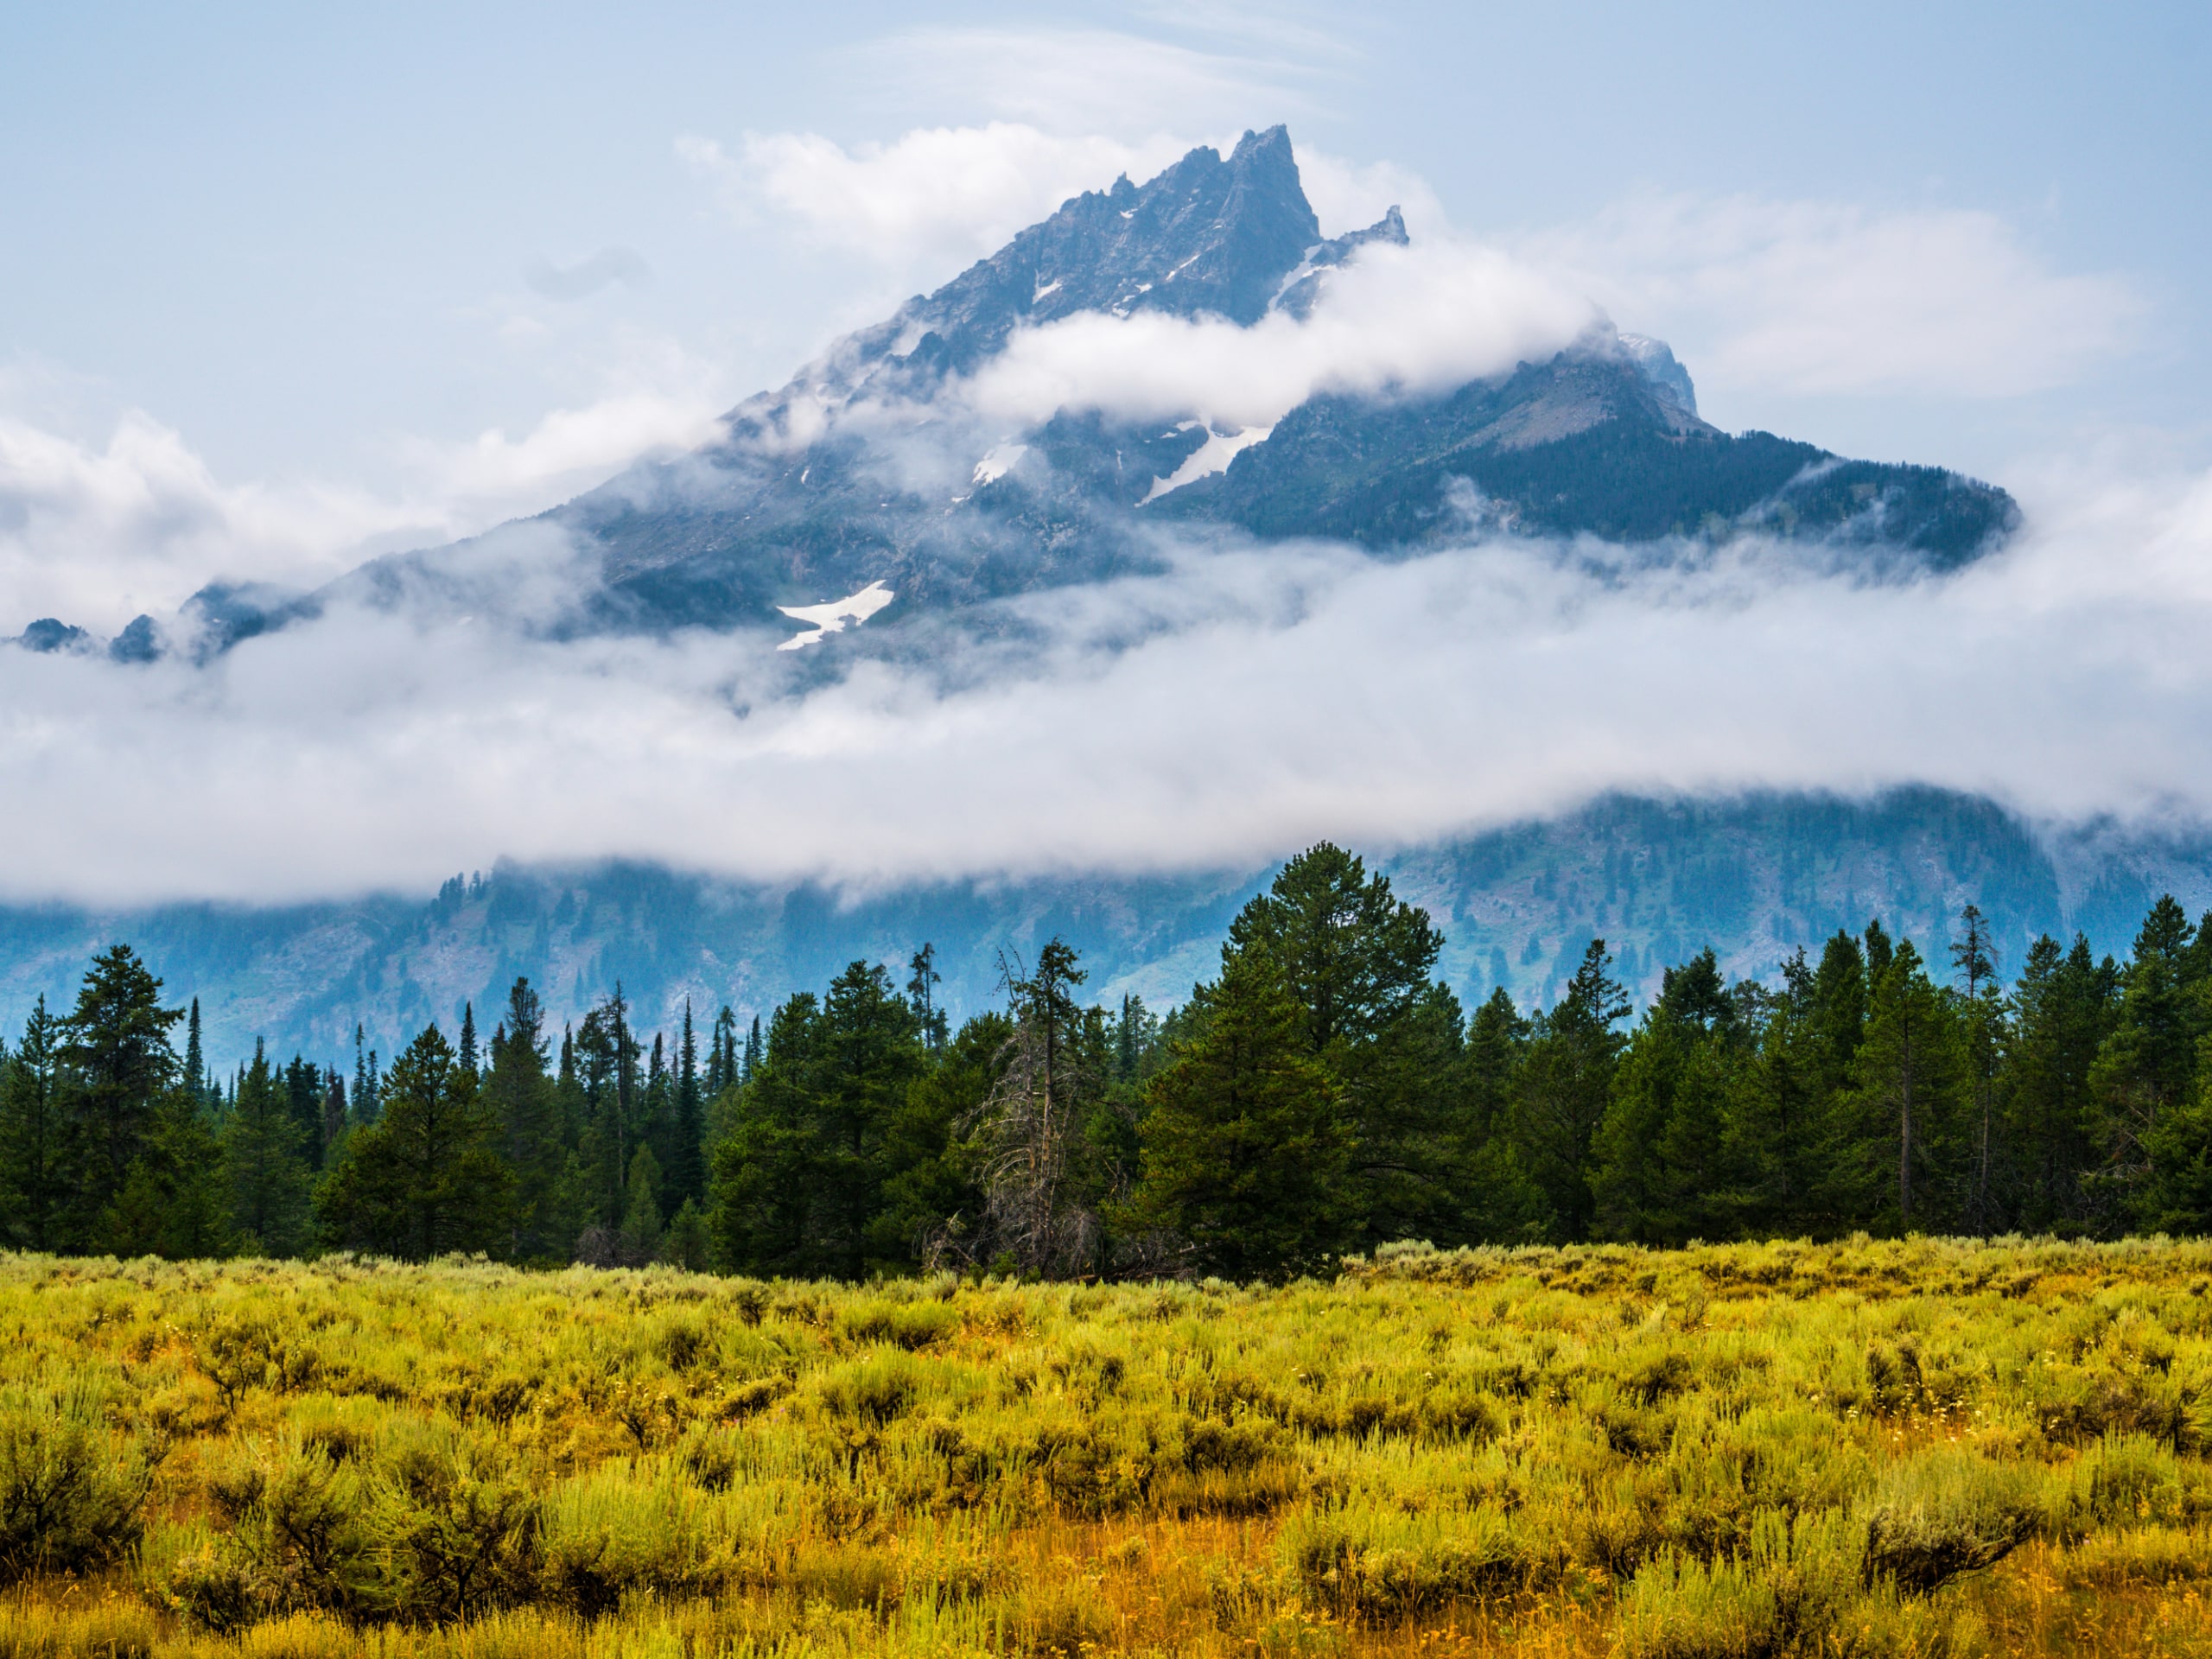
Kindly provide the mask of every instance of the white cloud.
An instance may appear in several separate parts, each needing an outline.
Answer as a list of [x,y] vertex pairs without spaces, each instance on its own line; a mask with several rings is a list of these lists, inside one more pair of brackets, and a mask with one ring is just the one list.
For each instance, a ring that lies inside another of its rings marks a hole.
[[219,579],[314,585],[339,574],[378,547],[431,543],[479,531],[517,514],[539,511],[600,480],[645,452],[703,441],[715,428],[713,407],[696,388],[678,391],[626,389],[583,408],[552,410],[518,437],[495,427],[460,445],[410,441],[399,445],[399,480],[387,491],[316,480],[224,483],[175,430],[135,410],[119,417],[104,443],[90,442],[27,420],[0,415],[0,636],[45,615],[110,634],[141,612],[165,615],[205,583]]
[[[1602,576],[1554,548],[1499,539],[1386,562],[1325,544],[1223,550],[1170,542],[1169,575],[1033,595],[971,634],[921,616],[895,642],[944,630],[943,657],[847,658],[883,628],[780,654],[786,628],[658,639],[534,639],[468,612],[480,593],[511,618],[546,619],[579,592],[586,555],[549,524],[503,529],[455,555],[460,600],[395,615],[347,609],[242,645],[204,669],[0,652],[0,798],[41,802],[12,826],[0,893],[107,902],[188,896],[264,900],[431,884],[455,868],[622,855],[766,880],[812,877],[857,887],[963,875],[1251,865],[1323,834],[1382,849],[1571,808],[1597,794],[1936,785],[1989,792],[2032,815],[2212,817],[2212,478],[2049,483],[2020,545],[1942,584],[1861,587],[1758,544],[1690,569],[1652,570],[1617,557]],[[1370,251],[1333,276],[1308,322],[1274,317],[1249,330],[1155,315],[1079,317],[1026,333],[966,388],[977,421],[947,420],[953,438],[1071,404],[1258,428],[1318,391],[1439,390],[1553,351],[1592,321],[1591,289],[1630,325],[1714,331],[1693,367],[1751,385],[1989,394],[2074,372],[2124,336],[2128,300],[2117,283],[2049,274],[1994,219],[1762,204],[1672,204],[1536,245],[1544,265],[1441,238]],[[134,414],[100,447],[18,418],[0,426],[0,632],[47,612],[110,630],[138,609],[164,609],[211,576],[326,575],[365,538],[424,524],[433,540],[561,498],[645,449],[711,432],[710,398],[675,372],[467,444],[410,446],[403,490],[222,483],[175,432]],[[1109,143],[1008,123],[913,134],[875,150],[779,138],[736,163],[779,211],[817,214],[819,235],[916,248],[986,245],[1050,191],[1094,185]],[[1332,186],[1342,203],[1400,181],[1347,168]]]
[[1569,808],[1607,790],[1718,794],[1758,786],[1866,791],[1912,780],[1981,791],[2052,819],[2212,816],[2212,674],[2200,645],[2212,622],[2212,478],[2167,485],[2089,485],[2037,507],[2022,544],[1948,582],[1881,588],[1809,572],[1763,547],[1700,569],[1589,575],[1548,548],[1497,541],[1387,563],[1325,545],[1183,555],[1172,575],[1033,596],[1018,605],[1025,627],[968,637],[939,668],[870,660],[821,685],[773,650],[784,630],[665,640],[526,641],[480,625],[349,613],[245,645],[205,671],[168,662],[139,670],[0,651],[0,794],[41,804],[11,826],[7,891],[113,901],[187,894],[262,899],[426,883],[503,855],[531,861],[623,855],[766,880],[813,876],[857,886],[965,874],[1245,866],[1325,834],[1379,849]]
[[2132,345],[2145,307],[2130,285],[2117,276],[2052,271],[2006,220],[1989,213],[1946,209],[1885,211],[1834,202],[1669,197],[1625,203],[1587,223],[1523,238],[1516,251],[1580,283],[1628,327],[1667,335],[1703,383],[1795,394],[2003,397],[2065,385]]
[[1499,253],[1464,244],[1429,240],[1405,249],[1374,245],[1331,276],[1307,321],[1274,315],[1249,327],[1146,311],[1123,317],[1085,313],[1020,334],[975,377],[969,396],[980,411],[1007,419],[1039,420],[1061,407],[1094,407],[1139,419],[1194,413],[1218,423],[1267,427],[1315,391],[1436,391],[1511,368],[1518,359],[1555,353],[1597,320],[1591,306],[1571,290]]
[[854,48],[857,67],[894,94],[932,110],[972,110],[1064,133],[1108,133],[1128,137],[1174,128],[1238,130],[1268,111],[1261,126],[1312,108],[1306,88],[1317,79],[1311,38],[1284,39],[1261,51],[1208,51],[1106,29],[925,27],[899,32]]
[[[1121,174],[1141,183],[1182,157],[1199,142],[1166,130],[1134,138],[1048,130],[1027,122],[1001,120],[978,125],[916,128],[891,141],[842,144],[819,133],[747,132],[731,151],[714,139],[690,134],[676,143],[679,157],[719,186],[732,207],[747,214],[772,214],[820,245],[892,266],[970,260],[990,253],[1077,194],[1105,188]],[[1301,181],[1325,236],[1371,226],[1390,205],[1402,206],[1419,232],[1442,228],[1445,216],[1434,194],[1419,175],[1389,162],[1354,163],[1300,144],[1296,154]]]
[[1191,145],[1160,135],[1132,143],[1099,136],[1059,137],[1024,123],[995,122],[984,126],[918,128],[887,143],[861,143],[849,148],[813,133],[747,133],[733,156],[711,140],[692,137],[678,141],[680,156],[726,186],[739,204],[772,209],[823,243],[893,265],[929,257],[965,262],[993,251],[1073,195],[1108,187],[1121,172],[1145,179],[1179,157]]
[[1446,232],[1446,216],[1433,189],[1421,175],[1391,162],[1355,163],[1300,143],[1295,152],[1302,185],[1325,236],[1332,237],[1374,225],[1391,205],[1401,207],[1415,241]]
[[638,289],[649,284],[652,275],[649,264],[634,250],[620,246],[603,248],[588,257],[565,265],[541,257],[524,270],[524,281],[533,291],[554,301],[572,302],[586,299],[615,283]]
[[462,445],[410,445],[423,493],[440,504],[441,515],[454,524],[481,524],[559,501],[649,452],[693,448],[709,440],[720,428],[714,399],[699,393],[637,389],[613,394],[582,408],[551,410],[519,438],[494,427]]

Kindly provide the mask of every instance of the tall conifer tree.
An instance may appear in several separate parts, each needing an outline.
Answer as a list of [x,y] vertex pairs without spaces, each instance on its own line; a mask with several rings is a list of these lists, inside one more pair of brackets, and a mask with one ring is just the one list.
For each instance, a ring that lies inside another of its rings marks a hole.
[[41,995],[26,1022],[22,1040],[13,1053],[0,1059],[0,1209],[10,1243],[16,1248],[41,1251],[56,1249],[65,1241],[61,1218],[69,1194],[62,1078],[60,1070],[61,1026]]
[[302,1129],[294,1114],[286,1077],[269,1065],[263,1042],[257,1039],[253,1060],[241,1073],[234,1105],[223,1122],[220,1137],[231,1190],[230,1227],[239,1246],[255,1254],[279,1257],[296,1255],[306,1240],[308,1220],[309,1175]]

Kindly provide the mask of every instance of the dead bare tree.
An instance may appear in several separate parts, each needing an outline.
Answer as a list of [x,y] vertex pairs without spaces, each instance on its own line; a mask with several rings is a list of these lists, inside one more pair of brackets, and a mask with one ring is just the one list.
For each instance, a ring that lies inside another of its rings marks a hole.
[[932,1261],[982,1266],[1003,1262],[1023,1272],[1059,1277],[1094,1269],[1103,1243],[1100,1221],[1081,1190],[1084,1110],[1103,1084],[1095,1057],[1081,1039],[1084,1018],[1073,993],[1086,977],[1072,949],[1056,937],[1041,950],[1033,973],[1001,957],[1001,970],[1016,1019],[1014,1033],[1001,1053],[998,1083],[961,1132],[979,1154],[984,1212],[972,1226],[957,1218],[931,1242]]

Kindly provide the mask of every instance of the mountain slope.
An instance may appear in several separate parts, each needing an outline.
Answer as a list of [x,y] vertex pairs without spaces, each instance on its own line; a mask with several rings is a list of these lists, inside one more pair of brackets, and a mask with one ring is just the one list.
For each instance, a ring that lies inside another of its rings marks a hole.
[[[2019,518],[2005,492],[1938,468],[1851,461],[1760,431],[1730,436],[1698,418],[1690,377],[1663,344],[1601,326],[1557,350],[1431,396],[1314,394],[1263,430],[1214,429],[1196,408],[1166,419],[1116,417],[1077,395],[1046,417],[1012,426],[975,408],[966,391],[1014,342],[1082,319],[1165,316],[1303,327],[1327,313],[1333,281],[1363,257],[1395,257],[1409,238],[1395,207],[1368,229],[1325,240],[1303,191],[1287,132],[1248,132],[1227,157],[1201,147],[1150,181],[1082,194],[936,290],[836,343],[787,383],[732,410],[724,437],[690,454],[643,463],[531,523],[581,553],[583,580],[553,610],[516,601],[506,565],[478,557],[486,539],[379,559],[310,596],[219,583],[199,594],[175,631],[205,654],[317,614],[334,598],[400,609],[420,601],[561,633],[780,626],[779,607],[814,606],[881,582],[897,601],[872,633],[918,612],[952,613],[1017,594],[1160,569],[1162,538],[1332,537],[1378,551],[1482,533],[1595,537],[1633,546],[1707,545],[1750,535],[1819,545],[1874,576],[1955,569],[2000,543]],[[41,620],[18,642],[29,649],[97,649],[60,621]],[[150,622],[114,654],[143,661],[155,648]]]
[[1291,412],[1266,441],[1238,454],[1224,472],[1190,484],[1159,502],[1162,514],[1233,524],[1261,537],[1320,535],[1378,547],[1428,540],[1487,525],[1543,535],[1587,534],[1623,543],[1761,531],[1785,537],[1822,534],[1856,546],[1884,545],[1914,554],[1938,570],[1965,563],[2014,527],[2018,512],[2005,493],[1936,468],[1843,461],[1814,446],[1756,431],[1735,436],[1718,431],[1625,354],[1587,351],[1520,367],[1502,383],[1474,382],[1440,398],[1392,407],[1342,397],[1317,397]]
[[[1055,933],[1079,948],[1091,975],[1084,993],[1111,1003],[1128,990],[1164,1007],[1213,971],[1229,918],[1273,874],[1266,868],[1146,878],[1101,877],[918,887],[848,904],[816,887],[772,888],[620,864],[581,871],[505,868],[425,901],[396,897],[266,908],[186,904],[104,914],[58,906],[0,908],[0,1030],[13,1037],[36,995],[67,1007],[92,951],[120,938],[140,946],[175,999],[201,998],[213,1056],[242,1058],[257,1037],[331,1061],[349,1053],[355,1020],[385,1054],[434,1018],[452,1030],[466,1001],[484,1018],[518,974],[531,977],[556,1020],[574,1018],[620,982],[645,1025],[673,1029],[688,996],[698,1017],[729,1002],[748,1021],[798,989],[818,988],[856,957],[902,966],[924,940],[938,946],[947,1006],[968,1013],[997,1003],[1001,951],[1027,961]],[[1447,941],[1440,971],[1469,1004],[1503,984],[1525,1006],[1554,1001],[1590,936],[1608,939],[1622,976],[1641,996],[1656,992],[1662,969],[1713,944],[1730,974],[1772,976],[1790,950],[1877,917],[1941,963],[1960,906],[1974,901],[1987,916],[2004,970],[2016,973],[2036,932],[2086,930],[2098,950],[2124,954],[2151,899],[2172,890],[2196,913],[2212,904],[2212,842],[2044,837],[1990,803],[1934,790],[1906,790],[1866,803],[1803,796],[1763,796],[1716,804],[1611,798],[1555,822],[1528,823],[1383,858],[1402,894],[1429,908]]]
[[[962,390],[1019,336],[1086,315],[1213,317],[1248,328],[1273,315],[1310,319],[1335,273],[1370,250],[1408,242],[1396,208],[1369,229],[1325,241],[1303,193],[1287,131],[1246,134],[1228,158],[1202,148],[1141,187],[1127,180],[1073,199],[993,255],[880,324],[842,339],[785,385],[733,410],[726,438],[684,458],[642,465],[544,518],[587,549],[600,579],[567,626],[651,631],[773,621],[779,606],[813,604],[880,581],[901,601],[887,620],[1158,567],[1160,534],[1338,537],[1376,550],[1488,531],[1647,543],[1762,536],[1832,543],[1870,568],[1955,568],[2000,542],[2018,518],[2005,492],[1935,468],[1853,461],[1760,432],[1731,437],[1698,419],[1690,378],[1662,343],[1601,327],[1556,353],[1433,397],[1315,395],[1264,433],[1215,432],[1195,409],[1173,420],[1117,418],[1077,403],[1009,431],[965,404]],[[353,580],[357,589],[435,580],[441,555],[413,555]]]

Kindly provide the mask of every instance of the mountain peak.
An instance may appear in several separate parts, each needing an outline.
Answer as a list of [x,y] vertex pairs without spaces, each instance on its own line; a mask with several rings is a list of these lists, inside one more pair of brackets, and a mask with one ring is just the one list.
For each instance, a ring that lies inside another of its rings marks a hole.
[[[1707,546],[1745,534],[1828,542],[1869,568],[1950,569],[1996,543],[2017,517],[2005,493],[1936,470],[1858,464],[1759,432],[1733,438],[1699,419],[1690,376],[1663,342],[1603,327],[1512,367],[1425,392],[1319,390],[1267,425],[1217,429],[1200,407],[1135,416],[1075,397],[1049,412],[988,413],[960,389],[1019,333],[1081,316],[1214,318],[1241,328],[1309,317],[1336,268],[1361,257],[1389,263],[1409,238],[1396,207],[1369,227],[1325,239],[1303,189],[1287,130],[1247,131],[1228,154],[1197,147],[1151,179],[1084,193],[883,323],[846,337],[788,384],[733,410],[726,439],[679,461],[646,463],[546,517],[597,555],[599,583],[563,628],[644,627],[809,619],[876,594],[906,613],[1159,569],[1163,520],[1202,537],[1225,530],[1265,541],[1314,535],[1382,550],[1497,533]],[[362,591],[408,590],[417,561],[350,577]],[[1128,350],[1148,349],[1146,331],[1123,331]],[[243,638],[236,626],[200,638]]]
[[1090,310],[1122,315],[1149,309],[1187,316],[1211,314],[1248,326],[1267,313],[1286,281],[1324,238],[1301,184],[1287,130],[1281,125],[1244,134],[1226,160],[1213,147],[1199,146],[1141,186],[1122,175],[1108,190],[1084,192],[936,291],[911,300],[888,321],[850,337],[802,379],[846,394],[887,373],[887,389],[922,395],[945,373],[967,373],[1002,346],[1014,330]]

